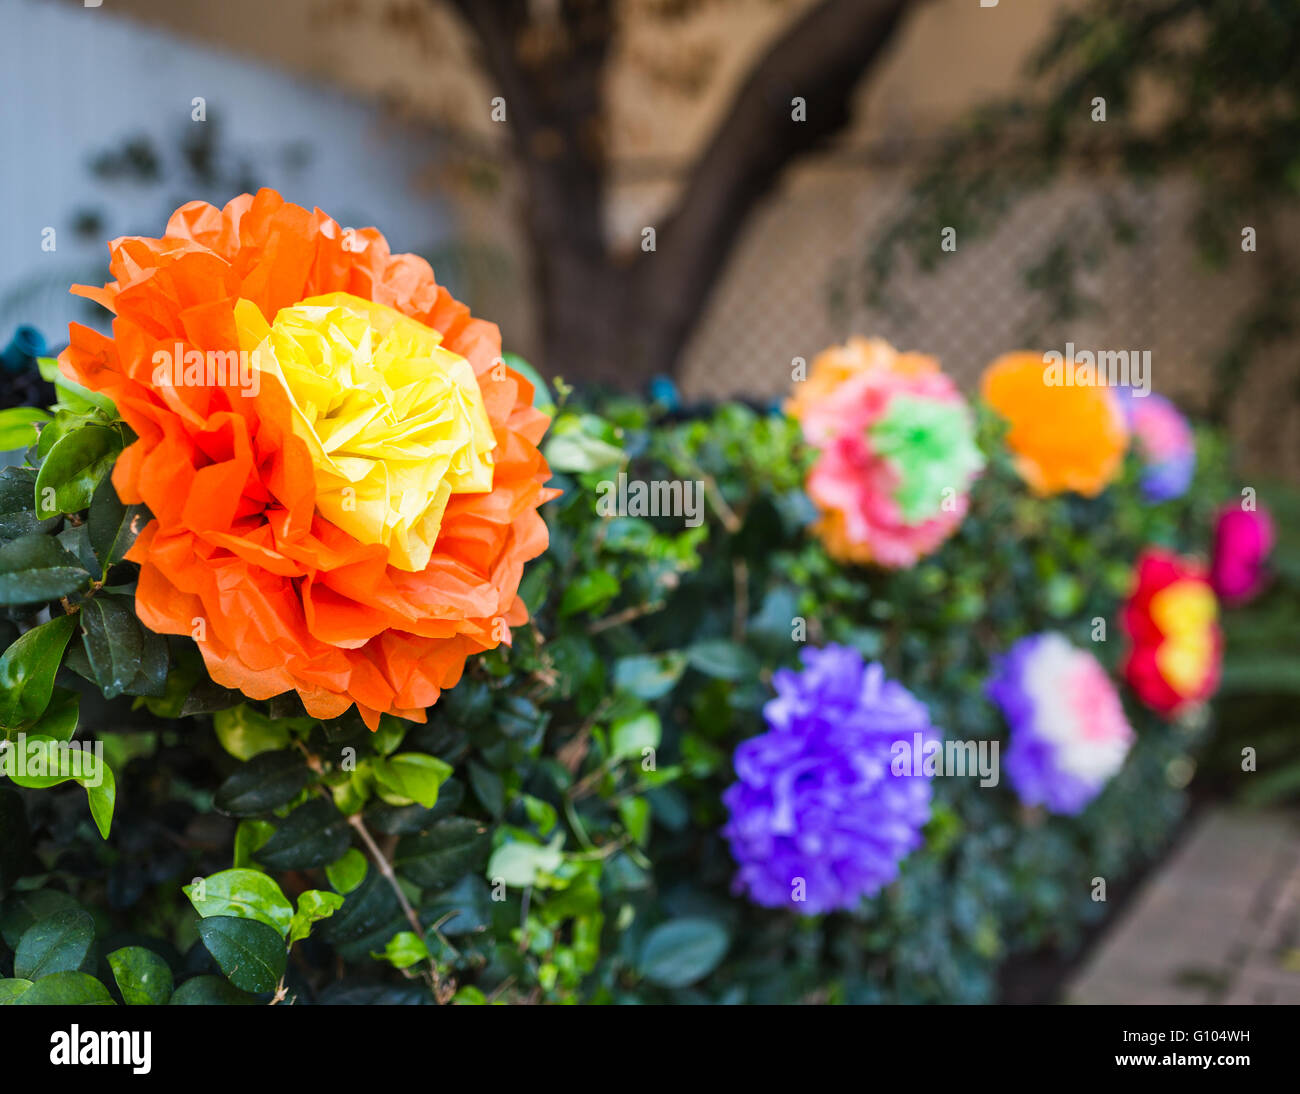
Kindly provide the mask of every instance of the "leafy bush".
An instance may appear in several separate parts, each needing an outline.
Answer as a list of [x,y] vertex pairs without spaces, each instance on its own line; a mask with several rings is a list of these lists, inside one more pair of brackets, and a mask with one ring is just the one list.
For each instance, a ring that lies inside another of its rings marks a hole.
[[[0,998],[13,1002],[237,1003],[990,1001],[1006,957],[1041,946],[1070,947],[1106,907],[1092,898],[1097,877],[1113,886],[1163,847],[1180,815],[1206,720],[1169,724],[1125,701],[1139,740],[1120,774],[1078,818],[1022,808],[1010,787],[939,777],[925,845],[904,862],[900,879],[854,913],[807,918],[754,906],[729,891],[735,866],[719,833],[735,744],[760,731],[773,668],[795,664],[801,643],[843,642],[878,660],[930,707],[935,723],[961,739],[998,738],[1005,729],[981,690],[992,658],[1025,633],[1058,628],[1113,667],[1121,650],[1117,611],[1137,552],[1149,542],[1204,552],[1214,506],[1229,494],[1221,438],[1202,433],[1198,482],[1183,500],[1152,507],[1139,499],[1135,469],[1098,499],[1029,497],[1005,461],[991,419],[980,424],[989,465],[958,535],[914,569],[887,574],[839,566],[806,533],[805,463],[794,422],[733,404],[683,422],[633,399],[560,409],[546,449],[563,496],[545,506],[551,548],[526,570],[522,594],[534,617],[506,647],[478,657],[420,726],[386,716],[372,734],[353,713],[329,721],[308,717],[293,695],[258,703],[213,686],[189,640],[152,635],[132,611],[133,565],[121,557],[148,514],[121,507],[105,476],[127,433],[109,409],[61,381],[62,404],[21,467],[0,474],[0,598],[5,603],[2,725],[29,742],[100,740],[109,776],[86,792],[28,775],[0,787]],[[600,487],[623,470],[633,479],[702,482],[706,519],[596,515]],[[52,515],[35,509],[47,486],[57,501]]]

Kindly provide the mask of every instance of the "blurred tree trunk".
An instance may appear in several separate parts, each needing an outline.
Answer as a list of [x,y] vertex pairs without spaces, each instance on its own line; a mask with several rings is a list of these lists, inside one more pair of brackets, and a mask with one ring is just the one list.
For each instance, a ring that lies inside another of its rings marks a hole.
[[[451,0],[476,35],[487,72],[504,99],[516,158],[522,171],[543,351],[541,365],[548,374],[638,389],[657,373],[671,375],[731,250],[756,203],[772,188],[786,165],[847,124],[851,94],[893,36],[911,0],[821,0],[795,20],[749,71],[717,131],[689,172],[676,209],[656,229],[656,250],[619,255],[610,248],[603,225],[609,166],[603,144],[605,63],[616,31],[616,0],[561,0],[552,6],[521,0]],[[806,120],[794,120],[791,101],[797,96],[806,102]]]

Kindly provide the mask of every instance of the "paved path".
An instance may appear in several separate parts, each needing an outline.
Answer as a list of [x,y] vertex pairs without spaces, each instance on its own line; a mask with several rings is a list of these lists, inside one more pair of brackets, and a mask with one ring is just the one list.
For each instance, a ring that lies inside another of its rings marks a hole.
[[1167,861],[1147,881],[1067,987],[1063,998],[1069,1003],[1196,1004],[1300,1004],[1300,816],[1290,813],[1214,809],[1201,816]]

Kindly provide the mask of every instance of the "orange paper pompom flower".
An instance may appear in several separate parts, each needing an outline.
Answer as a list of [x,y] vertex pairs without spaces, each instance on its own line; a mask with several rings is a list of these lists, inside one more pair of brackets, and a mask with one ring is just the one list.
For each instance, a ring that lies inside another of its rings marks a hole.
[[[982,397],[1010,425],[1005,440],[1018,473],[1036,494],[1049,495],[1069,491],[1096,497],[1120,472],[1129,439],[1122,409],[1111,390],[1097,383],[1056,383],[1040,353],[1016,352],[998,358],[986,368],[982,380]],[[1072,361],[1055,366],[1062,374],[1073,369]]]
[[110,397],[137,437],[114,466],[113,482],[123,502],[146,504],[152,517],[127,556],[141,566],[135,604],[141,621],[156,632],[194,637],[214,681],[260,700],[295,689],[312,717],[335,718],[354,704],[372,729],[383,712],[423,721],[425,708],[460,679],[467,656],[510,642],[510,627],[527,621],[527,610],[517,593],[525,562],[545,551],[549,534],[536,508],[556,493],[544,487],[550,472],[537,447],[550,420],[532,406],[533,386],[501,362],[499,328],[471,316],[416,255],[393,255],[377,230],[350,230],[264,190],[232,200],[223,210],[195,201],[174,213],[161,239],[125,237],[110,244],[113,283],[73,289],[115,313],[111,339],[74,323],[60,365],[68,376]]

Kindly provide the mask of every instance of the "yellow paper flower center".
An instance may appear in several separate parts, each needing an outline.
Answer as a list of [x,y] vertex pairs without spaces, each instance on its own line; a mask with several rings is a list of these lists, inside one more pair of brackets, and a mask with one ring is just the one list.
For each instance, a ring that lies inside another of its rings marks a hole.
[[292,403],[294,430],[306,441],[314,464],[317,508],[325,518],[361,542],[387,545],[392,566],[415,572],[427,566],[450,496],[463,493],[486,493],[492,489],[494,437],[473,368],[466,359],[442,347],[440,333],[392,308],[345,293],[332,293],[306,299],[280,311],[269,325],[255,304],[241,298],[234,308],[240,345],[261,373],[279,378]]
[[1195,693],[1204,682],[1210,670],[1214,649],[1211,628],[1217,617],[1217,606],[1213,593],[1204,582],[1183,580],[1175,582],[1151,597],[1150,616],[1166,637],[1155,652],[1158,669],[1175,691],[1185,695]]

